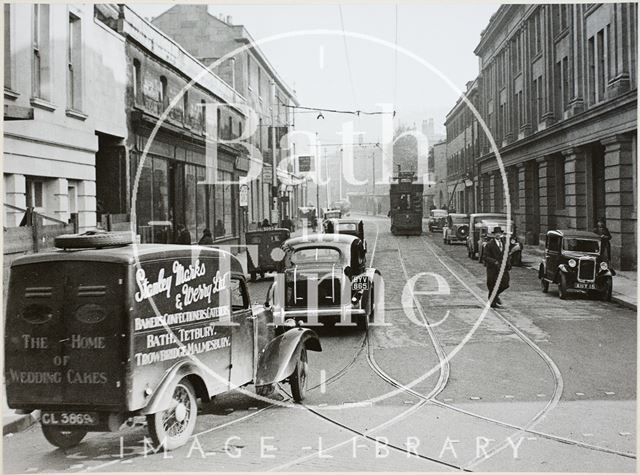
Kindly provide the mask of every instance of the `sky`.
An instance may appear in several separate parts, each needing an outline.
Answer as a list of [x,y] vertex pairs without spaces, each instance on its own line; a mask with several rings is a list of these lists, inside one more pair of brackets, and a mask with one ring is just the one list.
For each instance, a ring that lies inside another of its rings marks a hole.
[[[476,77],[478,72],[478,59],[473,52],[479,41],[480,34],[499,5],[484,3],[449,3],[445,4],[387,3],[304,4],[272,5],[210,4],[209,13],[232,15],[232,24],[243,24],[257,42],[275,35],[288,34],[293,36],[268,41],[259,45],[286,83],[294,90],[301,106],[368,111],[379,111],[382,103],[394,104],[394,125],[420,125],[423,119],[434,118],[437,132],[444,133],[445,116],[455,103],[466,83]],[[342,139],[340,134],[346,122],[353,122],[354,131],[364,133],[364,142],[379,142],[382,137],[382,116],[358,116],[323,113],[324,119],[317,119],[317,113],[297,113],[295,129],[318,133],[323,143],[339,143]],[[131,7],[146,18],[157,16],[171,5],[138,5]],[[431,69],[405,54],[405,50],[429,64]],[[325,34],[312,33],[308,30],[328,30]],[[345,32],[361,37],[342,36],[343,25]],[[451,86],[438,73],[452,82]],[[402,48],[396,53],[395,44]]]

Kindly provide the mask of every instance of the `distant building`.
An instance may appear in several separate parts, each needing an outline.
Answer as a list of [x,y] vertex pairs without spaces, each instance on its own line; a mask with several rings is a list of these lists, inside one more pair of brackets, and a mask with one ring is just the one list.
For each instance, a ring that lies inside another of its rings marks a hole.
[[[475,163],[479,153],[479,137],[478,120],[464,100],[460,98],[452,109],[447,115],[445,124],[447,132],[446,144],[447,184],[447,194],[450,198],[450,207],[460,213],[472,213],[476,211],[476,199],[477,181]],[[481,99],[478,93],[478,79],[467,83],[465,95],[466,99],[477,108]]]
[[[250,140],[262,153],[265,163],[262,176],[251,183],[251,199],[247,218],[253,222],[261,222],[265,217],[276,222],[278,214],[287,214],[291,216],[298,206],[302,206],[299,187],[285,187],[273,188],[278,182],[272,168],[274,149],[276,165],[289,154],[289,144],[280,142],[280,138],[288,132],[293,120],[293,106],[298,104],[293,92],[284,82],[244,26],[233,24],[230,16],[215,16],[209,13],[207,5],[194,5],[178,4],[153,19],[152,23],[180,44],[196,58],[207,66],[247,44],[251,47],[224,60],[214,71],[246,100],[246,104],[259,114],[258,130]],[[273,198],[279,198],[279,206],[275,208]],[[276,135],[276,144],[272,145],[272,135]],[[296,173],[290,166],[288,173]]]
[[[492,18],[475,50],[480,62],[479,110],[498,146],[507,177],[511,206],[520,233],[527,243],[537,244],[547,231],[555,228],[592,229],[598,218],[605,217],[612,236],[611,246],[614,268],[635,268],[637,247],[636,225],[637,215],[637,7],[635,3],[590,4],[502,5]],[[480,134],[480,153],[473,157],[480,184],[480,206],[483,211],[505,211],[506,206],[501,175],[496,158],[485,135]]]
[[432,185],[434,190],[433,203],[436,208],[443,209],[447,207],[448,203],[447,176],[447,154],[446,156],[447,145],[445,141],[434,144],[431,150],[431,154],[433,166],[433,179],[434,185]]

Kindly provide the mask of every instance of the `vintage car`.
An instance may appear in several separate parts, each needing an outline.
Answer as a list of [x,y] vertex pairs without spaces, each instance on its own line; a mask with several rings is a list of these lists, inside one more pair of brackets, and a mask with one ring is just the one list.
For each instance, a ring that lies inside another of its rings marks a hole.
[[338,200],[332,203],[332,205],[331,205],[333,209],[339,209],[341,212],[342,216],[349,216],[351,208],[351,204],[348,200],[344,199],[340,200]]
[[489,221],[482,221],[476,224],[480,227],[480,238],[478,259],[480,263],[484,263],[484,250],[486,245],[493,236],[493,231],[496,227],[500,227],[505,235],[509,242],[509,248],[510,262],[512,266],[522,266],[522,252],[523,246],[517,236],[515,225],[513,225],[511,221],[503,220],[491,220]]
[[469,215],[456,213],[454,214],[449,214],[446,219],[446,223],[443,229],[443,242],[446,244],[451,244],[455,242],[461,242],[465,243],[469,234]]
[[446,223],[446,219],[448,215],[448,211],[443,209],[432,209],[429,216],[428,223],[428,228],[430,232],[438,232],[442,231]]
[[558,291],[560,299],[566,299],[570,289],[590,292],[607,301],[611,300],[613,284],[613,277],[616,273],[601,256],[601,243],[600,236],[592,232],[572,230],[553,230],[547,232],[545,244],[545,252],[543,260],[539,267],[538,277],[541,281],[542,291],[546,293],[550,283],[558,284]]
[[467,245],[468,256],[473,259],[478,258],[482,243],[486,237],[481,236],[481,232],[486,229],[486,222],[483,227],[482,221],[493,222],[506,220],[506,214],[500,213],[476,213],[469,215],[469,234],[466,241]]
[[330,219],[325,222],[325,233],[347,234],[357,237],[364,241],[364,228],[363,221],[359,219],[350,219],[343,218],[339,219]]
[[273,272],[278,270],[280,265],[282,243],[289,239],[290,233],[289,229],[273,227],[274,228],[264,228],[260,230],[249,231],[245,234],[247,247],[248,251],[247,256],[247,268],[253,282],[255,281],[258,272],[263,279],[266,272]]
[[357,325],[361,329],[366,329],[375,316],[376,298],[381,297],[376,294],[381,277],[379,271],[366,265],[366,254],[362,240],[354,236],[342,234],[318,234],[289,239],[282,245],[286,255],[284,272],[277,276],[268,293],[267,305],[273,309],[274,317],[280,321],[292,319],[304,325],[321,325],[325,323],[336,323],[347,326]]
[[272,312],[261,305],[251,306],[241,263],[228,252],[209,247],[174,245],[130,245],[131,239],[115,239],[112,232],[96,235],[67,235],[56,238],[56,245],[66,250],[29,255],[16,259],[11,266],[5,322],[5,386],[8,406],[22,413],[40,410],[42,430],[46,439],[56,447],[69,448],[79,444],[87,432],[116,431],[135,416],[146,416],[150,436],[155,445],[170,450],[183,445],[194,431],[198,409],[196,399],[210,401],[215,395],[253,383],[258,394],[267,395],[278,382],[289,381],[296,402],[304,398],[308,367],[306,350],[321,351],[318,336],[308,329],[292,328],[276,337]]

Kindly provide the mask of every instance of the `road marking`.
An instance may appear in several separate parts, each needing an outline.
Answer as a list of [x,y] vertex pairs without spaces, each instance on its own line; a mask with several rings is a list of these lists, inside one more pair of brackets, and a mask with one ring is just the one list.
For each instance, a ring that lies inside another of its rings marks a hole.
[[326,370],[322,369],[320,372],[320,380],[321,378],[320,387],[320,392],[323,394],[327,393],[326,392]]

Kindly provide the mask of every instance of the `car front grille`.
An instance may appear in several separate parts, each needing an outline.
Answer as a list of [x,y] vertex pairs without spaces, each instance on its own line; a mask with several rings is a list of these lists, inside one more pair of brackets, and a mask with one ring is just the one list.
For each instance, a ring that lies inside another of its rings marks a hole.
[[591,259],[579,259],[578,278],[581,280],[595,280],[595,269],[596,265],[595,260]]

